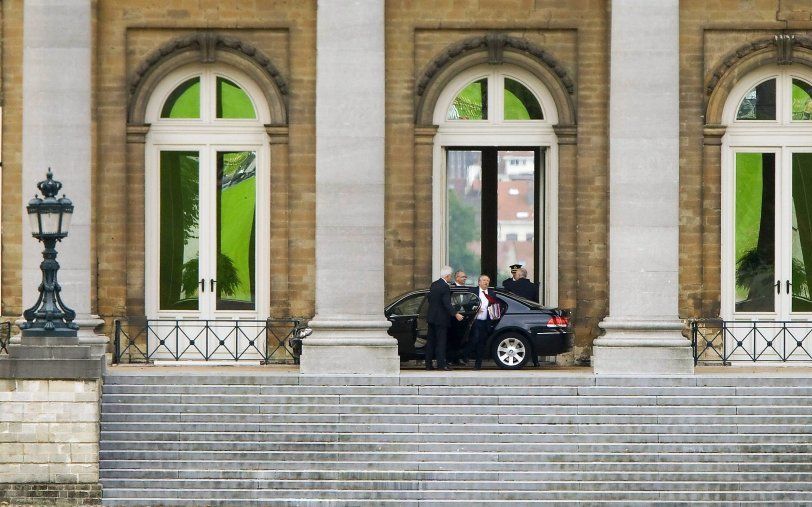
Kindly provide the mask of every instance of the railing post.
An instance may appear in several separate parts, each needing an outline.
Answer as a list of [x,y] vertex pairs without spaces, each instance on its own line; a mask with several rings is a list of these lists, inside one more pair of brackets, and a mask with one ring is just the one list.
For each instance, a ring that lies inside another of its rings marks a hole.
[[121,321],[118,318],[115,322],[114,347],[114,353],[113,364],[119,364],[121,351],[120,350]]
[[698,324],[697,320],[692,320],[691,323],[692,348],[693,349],[694,363],[695,367],[698,363],[698,337],[697,333],[698,329]]

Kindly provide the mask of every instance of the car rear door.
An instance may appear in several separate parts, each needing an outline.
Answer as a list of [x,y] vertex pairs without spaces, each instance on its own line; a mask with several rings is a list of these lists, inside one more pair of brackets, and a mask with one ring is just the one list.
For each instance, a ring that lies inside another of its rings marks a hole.
[[392,306],[387,316],[388,319],[392,324],[387,332],[396,339],[398,343],[398,352],[401,357],[406,357],[414,354],[418,314],[426,299],[426,293],[410,294]]

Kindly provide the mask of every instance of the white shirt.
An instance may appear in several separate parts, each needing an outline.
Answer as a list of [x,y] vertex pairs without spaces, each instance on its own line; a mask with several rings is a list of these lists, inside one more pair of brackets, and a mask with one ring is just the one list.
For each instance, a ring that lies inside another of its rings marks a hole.
[[479,320],[487,320],[488,316],[487,311],[488,305],[489,307],[489,302],[487,298],[483,289],[479,288],[479,298],[481,302],[476,319]]

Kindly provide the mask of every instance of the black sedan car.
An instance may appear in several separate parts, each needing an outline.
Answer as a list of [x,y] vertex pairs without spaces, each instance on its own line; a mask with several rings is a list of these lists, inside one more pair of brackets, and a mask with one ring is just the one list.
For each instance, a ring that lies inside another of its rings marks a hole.
[[[494,323],[486,343],[486,351],[500,368],[520,369],[534,356],[552,356],[571,350],[573,338],[569,311],[549,308],[500,289],[491,289],[502,306],[501,318]],[[425,346],[428,327],[426,319],[428,304],[428,288],[403,294],[385,308],[385,315],[392,324],[388,332],[397,340],[401,360],[425,358]],[[466,347],[473,320],[479,310],[480,302],[478,295],[468,287],[452,287],[452,304],[465,318],[461,321],[454,320],[449,333],[449,359],[461,357]]]

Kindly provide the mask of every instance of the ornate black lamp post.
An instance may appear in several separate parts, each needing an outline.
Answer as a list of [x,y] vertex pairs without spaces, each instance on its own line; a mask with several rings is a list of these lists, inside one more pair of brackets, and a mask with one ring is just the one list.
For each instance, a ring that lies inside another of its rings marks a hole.
[[74,323],[75,313],[62,302],[60,295],[61,288],[57,281],[58,264],[56,260],[57,252],[55,248],[56,243],[66,237],[74,208],[72,202],[66,197],[59,198],[55,197],[63,185],[54,179],[49,167],[45,180],[36,184],[44,198],[36,196],[29,201],[27,208],[32,230],[32,235],[44,245],[43,260],[40,266],[42,273],[42,282],[39,287],[39,296],[37,302],[22,314],[26,321],[20,325],[23,336],[52,336],[75,337],[78,326]]

